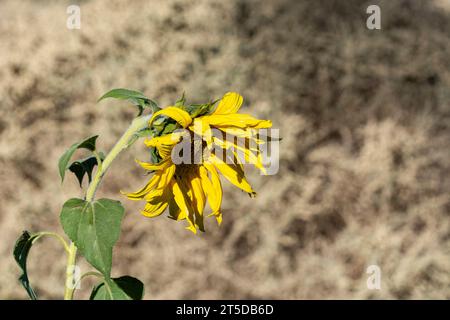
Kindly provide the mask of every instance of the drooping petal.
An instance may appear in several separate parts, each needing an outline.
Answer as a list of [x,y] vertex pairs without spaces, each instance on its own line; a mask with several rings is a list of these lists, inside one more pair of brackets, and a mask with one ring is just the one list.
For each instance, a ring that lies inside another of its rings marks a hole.
[[203,217],[199,216],[195,207],[194,193],[194,189],[192,187],[192,181],[193,175],[192,171],[188,170],[184,178],[178,181],[180,188],[182,192],[185,196],[186,202],[188,209],[189,214],[186,217],[190,224],[186,229],[193,231],[192,228],[194,228],[196,233],[197,228],[204,232],[203,221]]
[[157,185],[160,179],[161,174],[159,173],[155,173],[146,185],[141,189],[135,192],[130,193],[126,193],[121,191],[121,193],[128,197],[129,199],[134,200],[142,200],[144,197],[146,195]]
[[206,121],[210,126],[219,127],[217,128],[228,127],[249,128],[260,129],[265,128],[269,128],[272,126],[272,122],[269,120],[263,120],[255,118],[250,115],[246,114],[217,114],[206,116],[201,117],[202,121]]
[[160,172],[160,178],[157,185],[148,193],[144,196],[144,199],[148,201],[153,201],[154,198],[156,198],[160,197],[170,184],[171,181],[176,169],[176,165],[171,165],[165,170]]
[[237,166],[239,165],[233,164],[228,164],[223,161],[212,153],[208,159],[208,161],[216,167],[221,172],[223,176],[233,184],[249,194],[255,194],[255,193],[246,179],[242,169]]
[[[169,218],[176,220],[181,220],[182,216],[181,215],[181,211],[175,200],[173,196],[168,200],[169,206]],[[170,185],[170,190],[172,190],[173,180]]]
[[188,197],[186,188],[183,187],[182,181],[178,180],[179,179],[174,179],[172,185],[172,190],[176,204],[177,204],[181,211],[179,219],[186,219],[190,225],[186,228],[194,233],[198,232],[197,231],[194,224],[194,213]]
[[239,163],[241,163],[240,158],[237,151],[239,151],[244,154],[244,157],[245,163],[249,163],[254,165],[255,167],[259,169],[265,174],[266,174],[266,170],[263,165],[262,163],[262,159],[259,153],[256,155],[247,148],[229,141],[223,141],[218,138],[215,137],[213,140],[215,144],[219,146],[224,149],[229,149],[233,152],[236,159]]
[[192,125],[190,126],[189,127],[189,131],[190,130],[200,137],[201,137],[202,140],[206,141],[208,148],[210,148],[212,144],[212,132],[211,128],[208,123],[208,122],[202,120],[203,116],[199,118],[195,118]]
[[[201,180],[201,185],[207,196],[212,212],[209,216],[214,215],[219,225],[221,222],[221,215],[222,189],[219,176],[216,170],[213,165],[205,164],[199,167],[199,172]],[[211,176],[211,180],[208,176],[208,171]]]
[[168,194],[167,190],[160,195],[161,196],[155,197],[150,201],[148,201],[145,207],[141,212],[141,214],[147,217],[155,217],[160,215],[165,211],[168,206]]
[[201,231],[204,231],[203,214],[204,209],[206,202],[206,198],[205,191],[203,190],[200,178],[197,171],[190,171],[190,191],[192,206],[194,210],[195,216],[195,223]]
[[260,139],[257,138],[258,129],[246,128],[245,129],[234,127],[221,127],[220,130],[224,132],[227,135],[235,136],[238,138],[242,138],[249,139],[256,143],[258,145],[263,144],[266,142],[264,140]]
[[189,113],[177,107],[173,106],[168,107],[154,113],[149,122],[150,127],[151,126],[153,122],[157,117],[162,115],[170,118],[174,120],[184,128],[188,127],[192,121],[192,119],[189,114]]
[[168,146],[177,144],[180,140],[182,136],[182,132],[177,131],[172,133],[157,137],[154,137],[150,139],[145,140],[144,144],[145,143],[147,147],[157,147],[161,145],[168,145]]
[[169,184],[171,180],[174,175],[176,169],[176,165],[173,164],[168,167],[161,173],[161,177],[159,182],[157,186],[157,189],[161,190],[166,188]]
[[213,114],[229,114],[236,113],[239,109],[241,106],[243,102],[243,98],[240,94],[233,92],[228,92],[223,96]]
[[168,159],[164,160],[157,164],[150,163],[139,161],[141,160],[135,160],[140,166],[149,171],[157,171],[164,170],[173,164],[170,159],[169,157]]
[[173,132],[173,133],[158,137],[151,138],[144,141],[147,147],[156,147],[161,158],[164,159],[170,157],[173,146],[179,142],[180,141],[183,134],[180,132]]

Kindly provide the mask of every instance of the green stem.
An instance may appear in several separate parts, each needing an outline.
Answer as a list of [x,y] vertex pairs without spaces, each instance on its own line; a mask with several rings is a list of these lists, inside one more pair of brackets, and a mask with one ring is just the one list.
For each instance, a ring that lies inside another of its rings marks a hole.
[[44,236],[50,236],[55,238],[58,239],[63,246],[67,254],[69,254],[69,246],[63,237],[55,233],[51,232],[39,232],[38,234],[37,232],[37,237],[33,239],[33,244],[39,239]]
[[69,252],[67,260],[66,273],[65,291],[64,296],[64,300],[71,300],[73,299],[73,295],[76,287],[77,286],[73,285],[73,280],[74,268],[76,261],[76,256],[77,248],[73,242],[71,242],[69,248]]
[[105,158],[102,163],[93,180],[89,186],[86,193],[86,201],[91,201],[94,199],[96,191],[103,177],[113,161],[120,153],[122,151],[127,148],[134,139],[135,134],[139,131],[147,127],[150,116],[140,116],[142,117],[135,118],[130,126],[111,150]]
[[[95,194],[106,172],[115,158],[124,150],[130,146],[135,140],[135,134],[139,131],[147,127],[150,119],[151,115],[136,117],[129,127],[100,164],[97,170],[94,178],[88,187],[86,194],[85,200],[91,202],[94,200]],[[66,282],[64,300],[72,300],[75,288],[75,286],[70,286],[69,281],[72,280],[73,274],[73,266],[75,265],[76,259],[77,248],[72,241],[69,248],[69,252],[66,270]]]
[[81,276],[80,281],[86,277],[90,276],[94,276],[99,278],[103,278],[103,274],[102,274],[99,272],[94,271],[90,271],[85,273]]

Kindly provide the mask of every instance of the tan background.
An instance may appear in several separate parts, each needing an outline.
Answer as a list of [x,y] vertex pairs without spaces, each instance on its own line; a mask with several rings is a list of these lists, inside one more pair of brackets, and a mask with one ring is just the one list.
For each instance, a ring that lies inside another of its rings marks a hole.
[[[119,195],[119,190],[133,190],[145,183],[145,177],[132,159],[147,157],[140,143],[118,159],[107,176],[98,195],[120,199],[128,210],[114,257],[114,275],[131,274],[146,283],[146,299],[215,298],[327,298],[450,298],[450,176],[450,1],[364,1],[228,0],[80,1],[82,30],[66,29],[66,1],[0,1],[0,298],[27,298],[16,279],[19,273],[11,254],[14,241],[23,229],[61,231],[58,215],[64,200],[82,195],[72,175],[60,186],[56,160],[71,143],[100,132],[99,148],[108,150],[136,113],[128,104],[108,101],[96,105],[96,99],[110,88],[125,87],[139,90],[167,106],[184,91],[196,102],[219,97],[228,90],[236,90],[246,97],[244,111],[272,120],[283,136],[279,174],[262,178],[253,169],[250,178],[259,194],[254,200],[225,183],[224,221],[220,229],[209,219],[206,234],[195,236],[164,216],[150,220],[137,213],[142,204],[130,202]],[[41,298],[58,299],[63,294],[64,253],[53,239],[44,239],[30,253],[30,277]],[[369,31],[365,26],[367,5],[377,3],[382,7],[382,31]],[[382,288],[379,292],[366,289],[366,268],[375,263],[382,269]],[[86,299],[91,284],[86,281],[77,297]]]

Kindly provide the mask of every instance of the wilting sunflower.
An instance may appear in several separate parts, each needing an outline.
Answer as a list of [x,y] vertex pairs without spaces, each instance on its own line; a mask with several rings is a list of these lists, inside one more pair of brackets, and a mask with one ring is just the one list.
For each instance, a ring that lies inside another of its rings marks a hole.
[[[203,217],[207,200],[212,211],[208,216],[215,216],[219,225],[222,220],[221,206],[222,198],[222,188],[219,176],[219,172],[234,185],[253,196],[255,193],[246,178],[243,165],[238,154],[242,155],[246,163],[251,163],[264,172],[261,156],[258,145],[264,143],[258,137],[258,129],[271,127],[271,121],[257,119],[249,115],[237,113],[243,102],[242,96],[231,91],[214,103],[187,107],[180,103],[175,106],[171,106],[154,113],[149,122],[149,128],[154,130],[160,136],[155,136],[145,141],[146,146],[152,149],[153,163],[137,161],[142,167],[153,174],[148,183],[140,191],[125,194],[129,198],[135,200],[144,200],[148,202],[142,212],[143,216],[152,217],[160,216],[168,207],[170,218],[177,220],[186,220],[188,224],[187,229],[195,233],[197,229],[204,231]],[[174,129],[180,128],[169,133],[164,133],[170,123]],[[180,161],[174,157],[175,154],[185,159],[189,157],[189,161]],[[187,143],[189,149],[180,151],[174,152]],[[243,144],[236,143],[236,139],[229,139],[230,136],[236,138],[240,138]]]

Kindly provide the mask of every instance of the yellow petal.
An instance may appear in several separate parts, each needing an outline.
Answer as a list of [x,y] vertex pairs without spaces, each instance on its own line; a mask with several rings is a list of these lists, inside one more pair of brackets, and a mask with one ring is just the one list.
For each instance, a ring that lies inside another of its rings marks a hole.
[[167,191],[160,196],[155,198],[148,202],[147,203],[144,209],[141,213],[142,214],[147,217],[155,217],[161,215],[165,210],[168,206]]
[[172,165],[170,158],[166,158],[168,159],[164,160],[157,164],[143,162],[138,160],[134,160],[145,169],[151,171],[156,171],[163,170]]
[[257,156],[247,148],[237,144],[225,140],[225,141],[221,140],[218,138],[214,137],[213,139],[214,143],[224,149],[231,149],[235,155],[236,161],[240,163],[239,158],[237,155],[237,151],[241,151],[244,155],[244,159],[246,163],[248,163],[252,164],[257,168],[261,170],[264,174],[266,174],[266,170],[263,165],[262,163],[262,159],[259,152]]
[[186,218],[189,224],[188,229],[196,233],[196,229],[194,225],[194,218],[193,220],[194,213],[188,197],[186,189],[182,185],[181,181],[174,179],[172,183],[172,190],[175,201],[179,208],[180,208],[181,212],[182,219]]
[[223,161],[213,154],[212,153],[208,159],[210,163],[214,164],[215,167],[219,169],[223,176],[233,184],[249,194],[255,194],[255,193],[246,179],[244,174],[241,168],[234,164],[228,164]]
[[[222,189],[219,177],[217,171],[213,165],[207,164],[203,164],[205,165],[199,167],[199,172],[201,180],[202,187],[206,194],[212,211],[211,215],[215,215],[216,217],[221,216],[220,209],[221,211],[222,193]],[[211,176],[211,180],[208,176],[208,171]]]
[[203,214],[204,209],[206,201],[205,193],[202,187],[200,178],[197,172],[191,172],[190,175],[191,200],[195,215],[195,225],[202,231],[204,231]]
[[215,115],[205,116],[201,117],[202,120],[207,122],[211,126],[220,128],[225,127],[250,128],[258,129],[265,128],[269,128],[273,125],[270,120],[263,120],[257,119],[247,114],[213,114]]
[[183,136],[183,134],[188,134],[188,132],[187,131],[183,132],[177,132],[158,137],[151,138],[153,139],[148,139],[144,141],[147,147],[156,147],[160,156],[164,159],[170,158],[173,147],[180,141]]
[[171,106],[168,107],[154,113],[152,117],[149,122],[150,127],[151,126],[154,120],[159,116],[163,115],[173,119],[174,120],[184,128],[188,127],[192,121],[192,119],[189,114],[189,113],[177,107]]
[[181,211],[174,199],[174,197],[171,197],[168,202],[169,202],[169,218],[171,218],[175,220],[181,220],[181,214],[180,216]]
[[145,140],[144,144],[145,143],[147,147],[157,147],[162,145],[166,145],[169,146],[177,144],[180,140],[182,136],[182,132],[177,131],[169,134],[163,135],[165,136],[154,137],[150,139]]
[[160,178],[157,185],[149,192],[144,196],[144,199],[148,201],[153,201],[153,199],[160,197],[169,187],[176,168],[175,165],[172,165],[163,171],[160,171],[159,176],[160,174]]
[[227,92],[220,101],[216,109],[213,113],[214,114],[227,114],[236,113],[239,109],[241,106],[243,102],[243,98],[240,94],[233,92]]
[[195,234],[197,233],[197,229],[192,224],[190,225],[189,226],[184,229],[186,229],[194,233]]
[[193,125],[189,126],[189,130],[193,132],[197,135],[202,138],[202,140],[206,141],[207,143],[208,149],[212,144],[212,132],[211,128],[207,122],[202,120],[203,116],[199,118],[195,118],[193,122]]
[[192,227],[200,229],[202,231],[204,231],[203,222],[203,218],[197,211],[196,206],[196,202],[194,192],[192,185],[193,173],[192,171],[186,171],[184,178],[180,179],[178,183],[182,192],[185,196],[186,202],[188,209],[188,214],[186,217],[190,225],[187,229],[189,229]]
[[257,129],[247,128],[243,129],[235,127],[224,127],[219,129],[227,134],[235,136],[239,138],[243,138],[250,139],[259,145],[260,144],[264,144],[265,142],[266,141],[257,138],[257,133],[258,133]]
[[[219,226],[221,225],[222,221],[222,214],[223,213],[219,212],[215,214],[214,215]],[[210,214],[209,216],[213,215],[214,214]]]
[[163,171],[161,173],[161,177],[157,187],[157,189],[165,189],[169,184],[171,180],[174,175],[176,168],[177,167],[173,164],[172,164]]
[[131,193],[125,193],[121,191],[121,193],[128,197],[129,199],[134,200],[142,200],[146,194],[148,194],[158,183],[160,179],[160,174],[156,173],[155,173],[146,185],[141,189],[135,192]]

